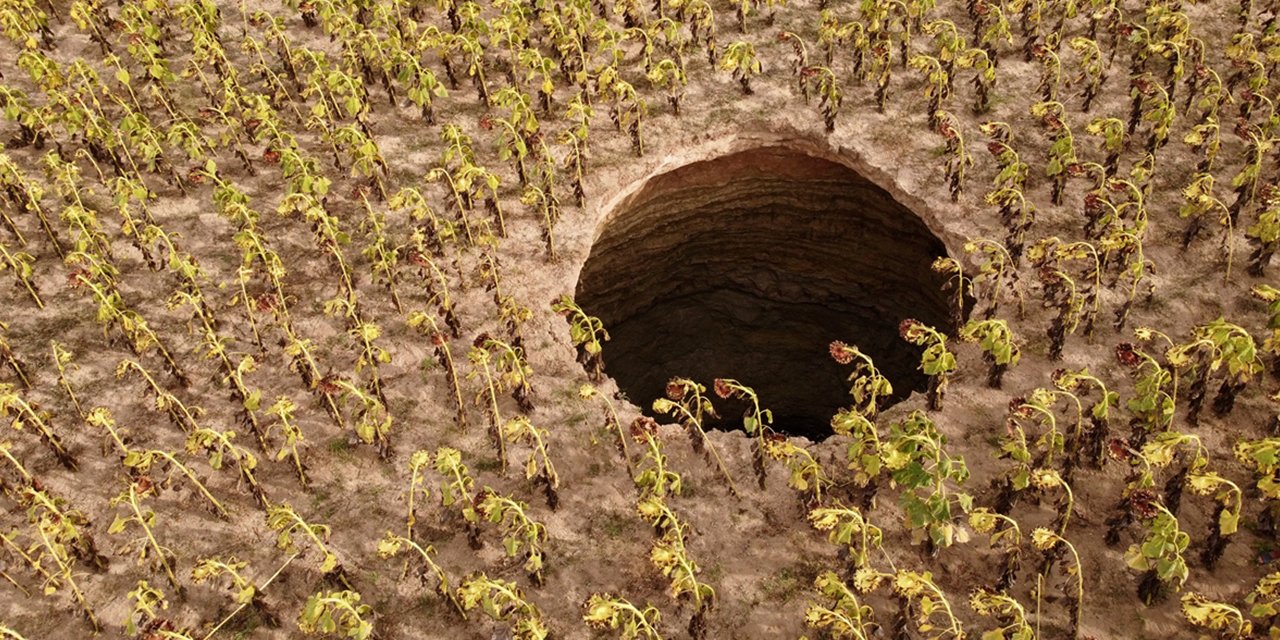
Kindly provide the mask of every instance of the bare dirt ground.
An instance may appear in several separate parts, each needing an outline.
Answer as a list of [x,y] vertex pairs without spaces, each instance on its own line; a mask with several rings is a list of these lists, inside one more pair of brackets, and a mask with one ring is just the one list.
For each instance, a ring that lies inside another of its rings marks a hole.
[[[755,43],[764,68],[747,97],[729,73],[711,68],[699,48],[688,53],[689,86],[678,118],[639,73],[638,46],[627,42],[623,71],[648,100],[644,157],[636,158],[626,135],[614,131],[601,105],[593,122],[585,207],[574,207],[564,182],[556,262],[544,258],[538,212],[519,203],[514,170],[495,153],[495,133],[480,126],[485,110],[466,79],[435,105],[435,124],[424,123],[411,105],[390,106],[381,88],[369,85],[369,127],[389,166],[388,191],[416,185],[445,213],[446,191],[422,178],[440,160],[442,125],[453,123],[472,136],[481,162],[499,175],[510,235],[497,243],[502,290],[532,312],[521,328],[535,396],[531,422],[546,429],[561,485],[557,510],[518,471],[527,449],[513,445],[505,475],[485,430],[481,385],[465,355],[477,335],[504,329],[478,268],[482,251],[456,243],[442,260],[463,329],[450,343],[468,402],[468,427],[457,426],[448,385],[428,340],[406,324],[410,312],[435,309],[415,270],[401,263],[401,313],[368,268],[357,179],[333,167],[324,141],[288,117],[293,132],[333,182],[326,205],[353,238],[347,247],[364,315],[379,326],[390,361],[379,368],[393,422],[389,460],[336,424],[290,368],[279,329],[267,330],[268,353],[259,355],[237,294],[235,227],[214,208],[208,183],[180,191],[164,174],[148,174],[151,214],[198,262],[230,352],[259,358],[248,384],[261,391],[264,407],[284,394],[296,401],[310,486],[302,487],[288,462],[258,451],[257,477],[271,504],[289,504],[310,523],[323,524],[380,638],[507,638],[505,627],[474,610],[464,621],[426,584],[402,575],[402,559],[380,559],[376,548],[385,531],[404,531],[413,451],[457,448],[480,486],[523,500],[547,533],[545,584],[534,585],[491,527],[481,526],[481,548],[473,549],[457,513],[440,505],[439,475],[428,472],[429,498],[418,498],[416,534],[454,583],[478,571],[519,583],[557,638],[615,637],[582,624],[583,602],[593,593],[610,592],[661,609],[664,637],[685,637],[689,609],[668,595],[668,583],[648,560],[655,532],[635,514],[636,490],[596,402],[578,397],[587,375],[577,363],[565,321],[549,303],[572,291],[595,238],[647,179],[688,163],[754,147],[782,145],[852,167],[909,206],[959,259],[966,239],[1004,237],[996,208],[981,201],[996,169],[976,125],[989,119],[1010,123],[1021,158],[1031,164],[1026,193],[1038,210],[1027,244],[1045,236],[1080,239],[1086,180],[1071,180],[1061,206],[1052,205],[1043,167],[1048,142],[1031,114],[1040,70],[1004,43],[991,113],[972,115],[971,71],[960,71],[950,103],[974,156],[962,198],[952,203],[942,176],[942,139],[927,125],[920,75],[896,64],[887,110],[877,113],[872,84],[852,83],[847,53],[834,62],[846,95],[833,132],[825,132],[818,108],[797,96],[790,45],[774,38],[784,28],[804,36],[816,62],[818,7],[802,0],[747,16],[748,34],[739,34],[730,4],[715,3],[719,43],[740,39]],[[300,556],[279,548],[262,511],[231,469],[212,470],[203,454],[186,452],[185,434],[164,417],[138,377],[114,375],[121,359],[138,359],[113,331],[94,321],[95,305],[81,288],[67,286],[70,267],[57,257],[32,215],[16,215],[45,308],[38,310],[19,286],[0,291],[4,334],[32,380],[23,397],[39,404],[79,465],[63,469],[30,429],[8,431],[2,438],[48,492],[79,512],[110,567],[95,572],[79,564],[74,575],[110,637],[121,637],[134,607],[126,595],[143,579],[169,594],[163,617],[200,639],[237,608],[224,588],[189,579],[199,558],[235,556],[261,589],[278,627],[253,614],[233,617],[214,637],[298,638],[297,618],[308,595],[331,588],[314,547],[299,541]],[[1269,279],[1245,274],[1247,211],[1234,229],[1235,267],[1227,281],[1217,225],[1183,250],[1178,207],[1197,158],[1181,141],[1191,123],[1180,113],[1156,159],[1144,248],[1155,295],[1141,298],[1122,332],[1108,321],[1125,296],[1120,286],[1102,292],[1102,312],[1094,336],[1070,335],[1061,362],[1048,359],[1050,322],[1032,266],[1020,270],[1026,313],[1004,312],[1024,352],[998,390],[986,387],[986,367],[977,346],[952,343],[960,363],[941,411],[928,413],[972,473],[960,488],[988,507],[1008,462],[995,457],[1011,399],[1050,385],[1053,370],[1087,368],[1121,395],[1114,425],[1123,436],[1133,378],[1113,352],[1140,325],[1186,340],[1193,327],[1223,315],[1261,339],[1268,335],[1266,310],[1248,291]],[[776,465],[762,490],[752,480],[751,440],[740,431],[710,434],[744,491],[735,498],[673,424],[660,430],[671,467],[684,477],[685,492],[669,502],[692,526],[688,550],[717,594],[707,638],[819,637],[803,623],[815,577],[824,570],[846,571],[851,560],[806,522],[806,506]],[[1066,536],[1079,552],[1085,587],[1081,635],[1099,638],[1197,638],[1179,612],[1178,593],[1145,607],[1122,554],[1138,533],[1130,526],[1117,546],[1104,544],[1105,522],[1125,485],[1126,464],[1077,471],[1074,510]],[[1187,493],[1179,517],[1190,538],[1188,590],[1244,608],[1243,598],[1270,569],[1258,557],[1276,542],[1254,530],[1263,507],[1250,472],[1232,458],[1235,441],[1267,435],[1277,381],[1265,372],[1248,385],[1229,416],[1205,412],[1196,428],[1175,415],[1174,428],[1200,436],[1213,468],[1245,489],[1243,524],[1214,571],[1193,560],[1209,526],[1212,504]],[[170,272],[153,272],[123,234],[109,194],[85,156],[78,158],[84,195],[112,239],[122,295],[161,337],[192,380],[189,387],[175,385],[152,352],[139,360],[208,427],[240,431],[237,442],[252,449],[218,370],[191,328],[189,311],[165,307],[177,283]],[[265,145],[253,144],[257,176],[249,176],[226,148],[218,154],[222,175],[246,192],[287,272],[284,280],[297,330],[312,341],[323,372],[355,376],[358,353],[342,319],[324,314],[323,302],[336,294],[338,276],[302,218],[275,215],[284,184],[279,167],[260,160]],[[134,530],[108,534],[129,478],[107,433],[82,422],[58,381],[49,348],[52,340],[74,352],[68,377],[85,409],[106,407],[134,447],[177,452],[227,507],[231,517],[221,520],[179,479],[150,501],[157,540],[168,549],[186,596],[176,595],[150,562],[135,563]],[[996,625],[967,606],[969,592],[991,583],[999,558],[982,534],[930,557],[910,541],[894,491],[886,485],[867,518],[884,529],[883,551],[872,556],[878,568],[930,571],[973,638]],[[42,596],[42,578],[7,549],[0,567],[27,591],[0,584],[0,621],[29,638],[81,638],[91,631],[64,589]],[[1123,47],[1090,114],[1080,112],[1074,53],[1063,47],[1061,95],[1082,161],[1104,156],[1082,129],[1094,116],[1126,117],[1129,104]],[[1026,564],[1013,590],[1046,639],[1064,637],[1072,577],[1055,567],[1036,600],[1035,551],[1024,541]],[[1183,6],[1211,64],[1227,75],[1223,53],[1233,25],[1222,3]],[[857,497],[841,436],[801,442],[836,481],[827,500],[855,504]],[[38,544],[13,468],[4,467],[3,527],[24,550]],[[50,57],[66,66],[79,57],[109,77],[96,45],[72,25],[55,23]],[[83,143],[61,133],[40,148],[11,144],[4,152],[35,181],[47,185],[40,158],[58,146],[69,159]],[[294,42],[337,56],[340,48],[286,5],[249,5],[279,16]],[[0,49],[4,82],[46,102],[17,61],[18,48],[6,41]],[[1244,145],[1224,119],[1219,195],[1242,163]],[[1053,494],[1036,504],[1024,499],[1013,511],[1025,534],[1054,520]],[[239,49],[240,7],[224,3],[222,35],[248,79],[250,60]],[[926,406],[918,393],[878,417],[882,430]],[[394,245],[407,244],[413,225],[403,213],[389,212],[386,233]],[[194,114],[204,97],[190,78],[173,81],[179,103]],[[868,596],[881,626],[890,627],[897,604],[884,593]],[[615,399],[622,425],[629,425],[652,398]],[[945,3],[929,15],[970,25],[960,3]],[[1121,176],[1141,157],[1141,135],[1120,158]],[[1084,11],[1065,22],[1064,41],[1086,29]],[[174,22],[172,57],[188,56],[186,36]],[[422,7],[423,23],[448,25],[433,3]],[[551,114],[543,118],[548,140],[566,126]],[[43,203],[56,215],[63,202],[49,185]],[[854,20],[857,6],[831,4],[841,20]],[[555,94],[557,114],[573,94],[564,86]],[[1275,159],[1266,159],[1262,183],[1274,181]],[[916,33],[912,48],[927,52],[931,39]],[[506,417],[518,409],[505,394],[498,400]],[[179,151],[168,149],[179,173],[187,172]],[[608,396],[618,390],[607,378],[598,388]],[[222,127],[205,121],[205,135],[217,136]],[[19,134],[7,120],[4,139]]]

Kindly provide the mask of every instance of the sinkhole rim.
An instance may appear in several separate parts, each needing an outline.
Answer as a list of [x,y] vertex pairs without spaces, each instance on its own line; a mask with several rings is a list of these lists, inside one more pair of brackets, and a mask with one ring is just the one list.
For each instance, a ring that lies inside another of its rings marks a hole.
[[[892,327],[894,339],[886,341],[900,353],[913,349],[911,371],[898,367],[895,374],[877,357],[877,364],[894,381],[897,393],[890,406],[925,388],[924,377],[916,368],[918,350],[895,337],[899,321],[908,317],[922,320],[953,334],[954,328],[939,276],[929,268],[935,257],[953,254],[949,248],[962,246],[963,239],[939,222],[935,211],[920,198],[903,192],[883,171],[870,166],[846,150],[834,150],[822,143],[803,139],[735,138],[726,144],[722,141],[671,157],[628,184],[602,204],[588,249],[574,280],[575,298],[587,313],[601,317],[614,340],[604,344],[605,374],[640,412],[665,423],[671,420],[650,410],[651,401],[662,396],[660,383],[673,376],[691,377],[705,385],[711,398],[713,377],[735,377],[760,391],[762,406],[773,408],[780,417],[796,412],[785,407],[790,400],[774,403],[762,387],[741,375],[694,376],[672,370],[656,379],[649,374],[648,393],[637,393],[630,364],[620,364],[618,342],[620,331],[616,311],[603,310],[593,288],[600,276],[620,264],[612,251],[629,230],[642,232],[628,241],[634,246],[646,244],[646,221],[652,221],[652,213],[643,210],[675,192],[687,193],[710,186],[733,188],[743,181],[765,176],[793,185],[823,180],[839,185],[834,190],[861,190],[875,197],[845,201],[834,214],[824,208],[821,216],[800,219],[807,222],[824,216],[822,225],[839,218],[848,229],[894,214],[882,234],[905,228],[912,230],[900,244],[891,243],[882,252],[894,256],[900,248],[911,267],[897,277],[898,289],[926,302],[926,313],[902,313],[878,324],[882,336]],[[793,429],[779,421],[774,426],[783,434],[821,441],[832,435],[830,419],[838,409],[851,404],[846,380],[852,369],[843,367],[826,375],[842,388],[820,408],[809,408],[809,426]],[[871,353],[856,336],[832,330],[806,352],[805,357],[834,364],[825,347],[834,339],[858,345]],[[794,188],[771,192],[765,189],[766,198],[794,197],[796,211],[815,208],[803,202],[810,190]],[[721,413],[733,416],[733,410],[723,410],[725,401],[712,397]],[[744,175],[734,170],[755,163],[759,165]],[[806,273],[790,273],[803,288]],[[733,425],[711,425],[727,431],[741,430]],[[685,291],[687,298],[707,291]],[[851,210],[861,207],[870,210],[852,215]],[[720,195],[712,195],[708,202],[717,203]],[[645,262],[642,254],[631,266]],[[857,300],[851,293],[843,301]],[[672,215],[682,215],[685,210],[677,209]],[[715,229],[714,218],[706,228]]]

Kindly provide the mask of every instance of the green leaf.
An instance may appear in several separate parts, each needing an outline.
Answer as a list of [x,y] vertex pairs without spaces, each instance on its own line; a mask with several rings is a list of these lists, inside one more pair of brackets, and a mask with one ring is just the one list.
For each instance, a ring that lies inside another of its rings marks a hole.
[[1240,513],[1234,513],[1228,510],[1224,510],[1220,515],[1219,520],[1219,525],[1220,533],[1224,536],[1232,535],[1238,531]]
[[1131,545],[1124,555],[1125,562],[1129,568],[1138,571],[1148,570],[1149,566],[1147,558],[1142,554],[1137,545]]
[[915,461],[911,461],[903,467],[892,474],[893,480],[904,487],[913,488],[930,485],[932,478],[920,463]]

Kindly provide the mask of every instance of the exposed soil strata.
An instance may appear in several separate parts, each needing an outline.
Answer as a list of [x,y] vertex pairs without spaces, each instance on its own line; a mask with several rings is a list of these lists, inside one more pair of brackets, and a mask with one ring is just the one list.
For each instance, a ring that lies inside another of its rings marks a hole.
[[869,352],[902,395],[924,387],[925,379],[917,370],[918,351],[897,337],[897,324],[908,316],[950,330],[947,302],[940,292],[942,281],[929,267],[946,249],[920,219],[877,186],[843,165],[783,147],[767,147],[690,164],[651,179],[612,216],[593,247],[578,283],[577,300],[588,312],[601,318],[614,338],[605,347],[607,371],[638,406],[647,406],[670,376],[680,375],[708,383],[715,377],[734,377],[755,388],[766,406],[774,410],[778,429],[796,435],[825,436],[831,414],[847,402],[846,373],[827,356],[827,343],[838,338]]

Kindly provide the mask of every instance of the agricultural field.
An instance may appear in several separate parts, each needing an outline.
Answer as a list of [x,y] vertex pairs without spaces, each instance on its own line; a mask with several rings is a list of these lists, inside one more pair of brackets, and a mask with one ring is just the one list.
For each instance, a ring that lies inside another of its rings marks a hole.
[[427,638],[959,639],[1280,638],[1280,267],[1271,262],[1280,242],[1280,2],[1147,0],[284,0],[0,0],[0,413],[0,639]]

